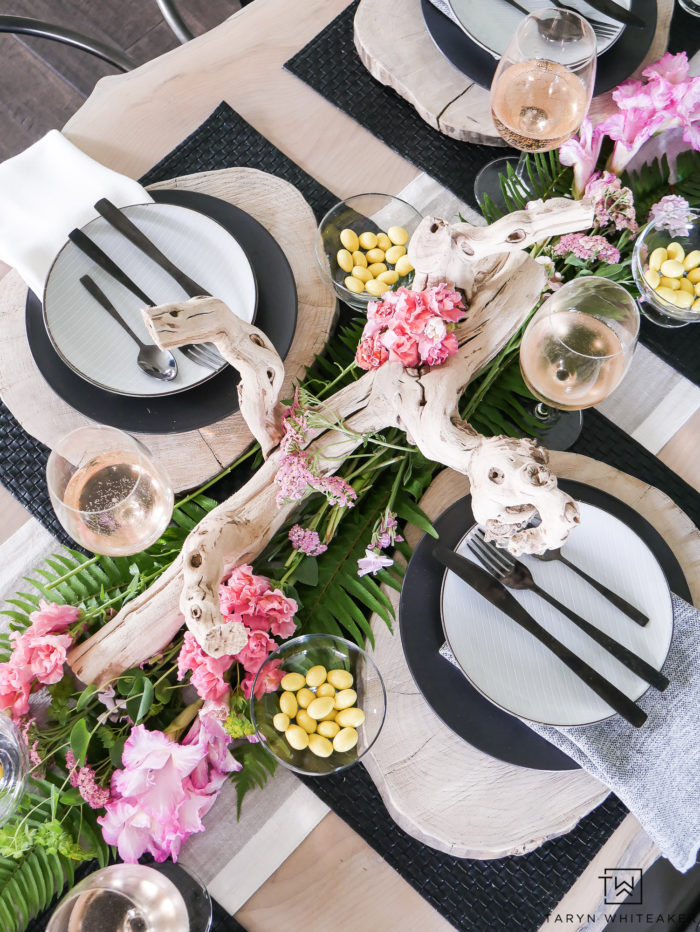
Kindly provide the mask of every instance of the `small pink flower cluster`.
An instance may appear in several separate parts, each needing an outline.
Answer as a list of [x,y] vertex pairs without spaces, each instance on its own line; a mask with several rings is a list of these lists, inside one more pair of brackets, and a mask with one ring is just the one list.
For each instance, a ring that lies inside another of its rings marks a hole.
[[356,362],[363,370],[377,369],[386,362],[398,361],[406,368],[414,368],[420,365],[438,366],[458,351],[457,339],[453,331],[456,323],[465,317],[466,312],[460,295],[444,283],[421,292],[414,291],[404,288],[386,292],[380,301],[368,303],[367,320],[356,354]]
[[600,235],[587,235],[583,233],[573,233],[562,236],[557,244],[552,248],[555,255],[564,256],[571,254],[585,261],[597,260],[609,264],[614,264],[620,261],[620,252],[616,247],[609,243],[605,237]]
[[29,696],[34,684],[50,685],[58,682],[62,677],[66,654],[73,641],[72,636],[62,633],[79,618],[79,609],[72,606],[40,601],[40,610],[30,613],[31,624],[22,635],[15,631],[9,636],[14,645],[9,661],[0,664],[0,709],[11,709],[15,719],[27,714],[29,710]]
[[300,501],[309,489],[320,492],[325,495],[331,504],[346,507],[352,507],[357,497],[355,490],[339,476],[321,476],[312,456],[304,450],[308,428],[307,413],[299,406],[298,389],[295,393],[293,405],[282,414],[282,422],[284,435],[280,443],[280,464],[274,479],[279,488],[276,499],[278,507],[287,502]]
[[184,741],[180,744],[170,741],[161,731],[149,731],[142,725],[134,726],[125,744],[122,756],[122,768],[112,774],[111,797],[107,803],[105,815],[98,818],[106,843],[117,846],[120,858],[127,863],[134,863],[148,850],[159,863],[169,857],[176,861],[183,843],[190,835],[205,830],[202,820],[214,803],[228,773],[241,768],[227,749],[230,739],[223,726],[228,707],[208,703],[203,706]]
[[638,229],[636,218],[632,191],[628,188],[622,186],[619,178],[610,172],[596,172],[590,179],[585,188],[585,195],[593,198],[596,224],[601,228],[612,224],[618,232],[626,228],[632,233],[636,233]]
[[673,237],[687,235],[688,227],[691,217],[689,204],[684,198],[677,195],[667,195],[654,204],[650,210],[648,219],[650,223],[657,222],[658,228],[667,230]]
[[66,763],[69,770],[69,780],[72,786],[78,789],[81,796],[92,809],[100,809],[105,807],[110,799],[110,793],[108,789],[100,786],[96,781],[94,769],[87,765],[78,768],[73,752],[69,750],[66,754]]
[[327,550],[327,546],[321,542],[318,533],[314,530],[302,528],[300,525],[296,524],[290,529],[288,536],[293,548],[301,553],[310,556],[319,556]]
[[621,173],[630,160],[653,135],[674,127],[683,127],[683,138],[693,149],[700,149],[700,77],[689,78],[689,67],[686,52],[675,54],[667,53],[657,62],[647,67],[642,73],[646,81],[630,80],[618,86],[611,96],[619,109],[594,128],[587,117],[584,121],[577,136],[563,144],[559,153],[562,164],[574,166],[574,191],[580,195],[594,170],[599,156],[603,138],[606,134],[615,144],[607,168],[617,174]]
[[363,558],[358,559],[358,568],[357,575],[361,577],[370,573],[376,575],[378,571],[392,565],[394,560],[382,554],[381,550],[390,548],[397,542],[403,541],[403,537],[398,534],[398,526],[395,513],[386,511],[379,524],[375,526],[371,540]]

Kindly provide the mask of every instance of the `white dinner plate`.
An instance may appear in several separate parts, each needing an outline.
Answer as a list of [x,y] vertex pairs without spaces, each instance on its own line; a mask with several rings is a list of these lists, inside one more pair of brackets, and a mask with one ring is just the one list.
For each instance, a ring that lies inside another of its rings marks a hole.
[[[46,283],[43,305],[47,331],[59,355],[77,374],[98,387],[120,394],[134,396],[168,395],[188,389],[205,381],[216,373],[189,360],[176,349],[173,353],[178,365],[178,376],[170,382],[160,381],[145,374],[137,365],[138,346],[82,286],[79,277],[89,273],[137,335],[145,342],[152,342],[141,314],[142,302],[86,256],[69,240],[55,259]],[[206,291],[224,301],[234,314],[247,322],[253,321],[257,300],[257,289],[253,270],[244,251],[234,237],[215,220],[189,208],[162,203],[148,203],[123,208],[124,213],[184,272],[203,286]],[[171,277],[99,216],[82,228],[156,304],[188,299],[186,293]]]
[[[443,580],[441,605],[444,633],[455,658],[472,685],[497,706],[525,720],[559,726],[589,725],[614,715],[614,711],[543,645],[449,570]],[[671,596],[664,573],[647,545],[626,524],[599,508],[580,502],[581,521],[563,548],[568,559],[649,616],[649,623],[642,628],[617,609],[577,574],[558,561],[544,562],[532,557],[523,557],[538,584],[568,607],[660,670],[668,654],[674,629]],[[649,688],[647,683],[619,662],[534,592],[509,590],[525,609],[545,628],[634,701]],[[472,528],[455,550],[477,563],[467,545]]]
[[[510,39],[517,29],[525,15],[504,0],[447,0],[460,26],[471,39],[495,58],[500,59]],[[570,7],[581,15],[617,27],[617,31],[609,38],[602,39],[596,35],[597,54],[600,55],[611,47],[617,40],[626,26],[602,13],[583,0],[578,0]],[[519,5],[531,12],[553,6],[546,0],[518,0]],[[631,0],[615,0],[626,9],[630,9]]]

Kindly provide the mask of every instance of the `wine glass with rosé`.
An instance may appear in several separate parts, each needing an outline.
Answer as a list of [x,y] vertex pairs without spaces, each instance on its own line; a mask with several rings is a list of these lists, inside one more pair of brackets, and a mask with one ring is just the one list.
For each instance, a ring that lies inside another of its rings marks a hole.
[[596,70],[596,38],[588,21],[572,10],[545,8],[534,11],[524,18],[501,57],[491,85],[490,96],[491,114],[498,133],[511,146],[521,151],[520,160],[503,158],[492,161],[481,170],[475,179],[475,194],[478,202],[483,204],[486,198],[505,209],[500,177],[507,174],[509,164],[514,165],[523,197],[528,197],[528,181],[525,175],[525,153],[548,151],[559,147],[577,132],[588,110],[592,96]]

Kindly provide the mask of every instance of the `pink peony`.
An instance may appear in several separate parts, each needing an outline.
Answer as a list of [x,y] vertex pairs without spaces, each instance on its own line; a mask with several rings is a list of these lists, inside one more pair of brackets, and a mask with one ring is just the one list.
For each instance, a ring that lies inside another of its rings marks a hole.
[[200,697],[210,701],[220,701],[228,695],[229,687],[223,678],[223,674],[227,671],[233,662],[233,658],[227,654],[217,658],[212,657],[203,650],[192,633],[188,631],[184,636],[183,645],[178,658],[178,680],[184,679],[187,671],[192,671],[191,682]]
[[[285,674],[285,670],[279,669],[283,660],[279,659],[270,661],[266,666],[262,676],[258,677],[255,688],[255,699],[261,699],[263,694],[276,691],[279,687],[281,681]],[[248,673],[241,683],[241,687],[243,694],[246,698],[250,699],[255,675]]]
[[50,603],[40,600],[40,609],[30,614],[31,628],[29,629],[35,635],[52,634],[63,631],[77,621],[80,615],[80,610],[73,606]]
[[574,173],[573,188],[575,196],[580,198],[588,181],[595,170],[600,153],[603,134],[599,127],[594,128],[589,118],[586,117],[580,127],[578,137],[574,136],[562,145],[559,150],[559,157],[562,164],[574,167]]

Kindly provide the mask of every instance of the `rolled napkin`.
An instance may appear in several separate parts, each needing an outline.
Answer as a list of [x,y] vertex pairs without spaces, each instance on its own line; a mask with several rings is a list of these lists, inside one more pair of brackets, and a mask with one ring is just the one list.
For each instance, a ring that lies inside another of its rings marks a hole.
[[57,130],[52,130],[40,140],[18,155],[0,164],[0,259],[14,267],[33,291],[40,296],[53,261],[74,228],[81,227],[97,215],[93,205],[104,196],[120,207],[152,201],[151,197],[139,183],[100,164],[77,148]]
[[[561,728],[536,724],[523,720],[529,727],[558,747],[613,791],[636,817],[663,854],[680,871],[686,872],[695,864],[700,841],[700,730],[698,723],[700,704],[700,611],[673,594],[674,633],[671,647],[663,669],[671,684],[663,693],[651,688],[638,703],[649,714],[646,723],[638,730],[617,715],[594,725]],[[459,666],[446,643],[440,650],[441,656]]]

